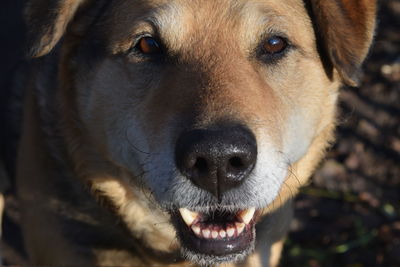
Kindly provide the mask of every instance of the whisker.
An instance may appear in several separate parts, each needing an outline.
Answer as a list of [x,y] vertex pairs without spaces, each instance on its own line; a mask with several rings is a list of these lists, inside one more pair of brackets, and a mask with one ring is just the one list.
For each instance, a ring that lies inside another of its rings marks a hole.
[[149,155],[150,154],[151,154],[150,152],[146,152],[142,150],[135,146],[129,138],[128,133],[129,128],[126,128],[125,133],[125,137],[128,142],[132,148],[141,153]]
[[291,175],[295,178],[297,182],[299,187],[303,186],[302,185],[299,178],[298,177],[293,169],[293,166],[290,161],[287,155],[281,151],[276,151],[281,154],[285,159],[286,168],[285,168],[290,174]]

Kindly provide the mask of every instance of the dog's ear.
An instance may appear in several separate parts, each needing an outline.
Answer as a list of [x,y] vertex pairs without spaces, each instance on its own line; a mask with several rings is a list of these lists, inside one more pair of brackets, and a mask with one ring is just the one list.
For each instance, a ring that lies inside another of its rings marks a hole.
[[375,27],[376,0],[306,0],[310,6],[309,7],[316,31],[317,37],[320,47],[326,55],[331,64],[338,72],[345,84],[352,86],[357,86],[359,82],[361,65],[367,54],[372,41]]
[[40,57],[50,52],[63,35],[69,23],[73,18],[78,9],[86,0],[29,0],[25,10],[25,16],[28,30],[27,37],[29,53],[29,56],[34,57]]

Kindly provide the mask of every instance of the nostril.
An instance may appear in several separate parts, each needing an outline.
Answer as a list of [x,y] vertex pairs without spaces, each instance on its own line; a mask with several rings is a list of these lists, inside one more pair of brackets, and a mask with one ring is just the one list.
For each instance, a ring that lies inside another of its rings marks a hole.
[[240,157],[236,156],[229,159],[229,166],[233,168],[233,169],[237,169],[240,170],[244,168],[245,166],[245,164],[244,164],[242,159]]
[[254,162],[250,159],[244,155],[236,155],[229,158],[226,163],[226,170],[225,174],[228,179],[224,183],[230,184],[234,184],[240,182],[243,178],[245,176],[251,171],[254,165]]
[[207,174],[208,172],[208,167],[207,160],[205,158],[199,157],[196,161],[193,167],[193,169],[199,173],[201,175]]

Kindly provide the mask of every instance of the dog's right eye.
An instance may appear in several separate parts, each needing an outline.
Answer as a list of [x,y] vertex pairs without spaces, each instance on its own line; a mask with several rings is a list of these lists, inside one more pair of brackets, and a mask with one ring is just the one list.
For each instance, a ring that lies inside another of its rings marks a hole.
[[145,55],[155,55],[163,53],[160,45],[154,38],[150,37],[142,37],[137,43],[135,47],[138,52]]

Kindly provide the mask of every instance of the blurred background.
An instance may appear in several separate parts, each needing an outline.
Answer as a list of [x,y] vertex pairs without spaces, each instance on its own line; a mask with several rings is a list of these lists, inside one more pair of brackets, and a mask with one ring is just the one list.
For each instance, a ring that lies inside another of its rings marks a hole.
[[[353,267],[373,266],[396,267],[400,266],[400,0],[381,0],[380,4],[375,42],[364,67],[365,74],[361,88],[343,88],[340,98],[339,111],[339,126],[337,130],[337,141],[329,151],[326,159],[315,174],[309,186],[305,187],[295,201],[295,216],[282,258],[281,266],[336,267],[340,266]],[[13,73],[23,62],[24,25],[21,16],[23,0],[2,0],[0,11],[0,130],[0,156],[2,162],[7,162],[7,166],[12,166],[12,159],[8,155],[13,151],[17,134],[6,130],[4,116],[8,116],[14,110],[4,110],[4,103],[9,100],[9,87],[19,77],[13,77]],[[7,264],[27,264],[18,226],[19,217],[18,204],[13,195],[12,184],[4,182],[5,171],[14,174],[12,169],[4,170],[4,166],[0,166],[0,190],[6,190],[6,198],[7,208],[4,216],[3,239],[0,249]]]

